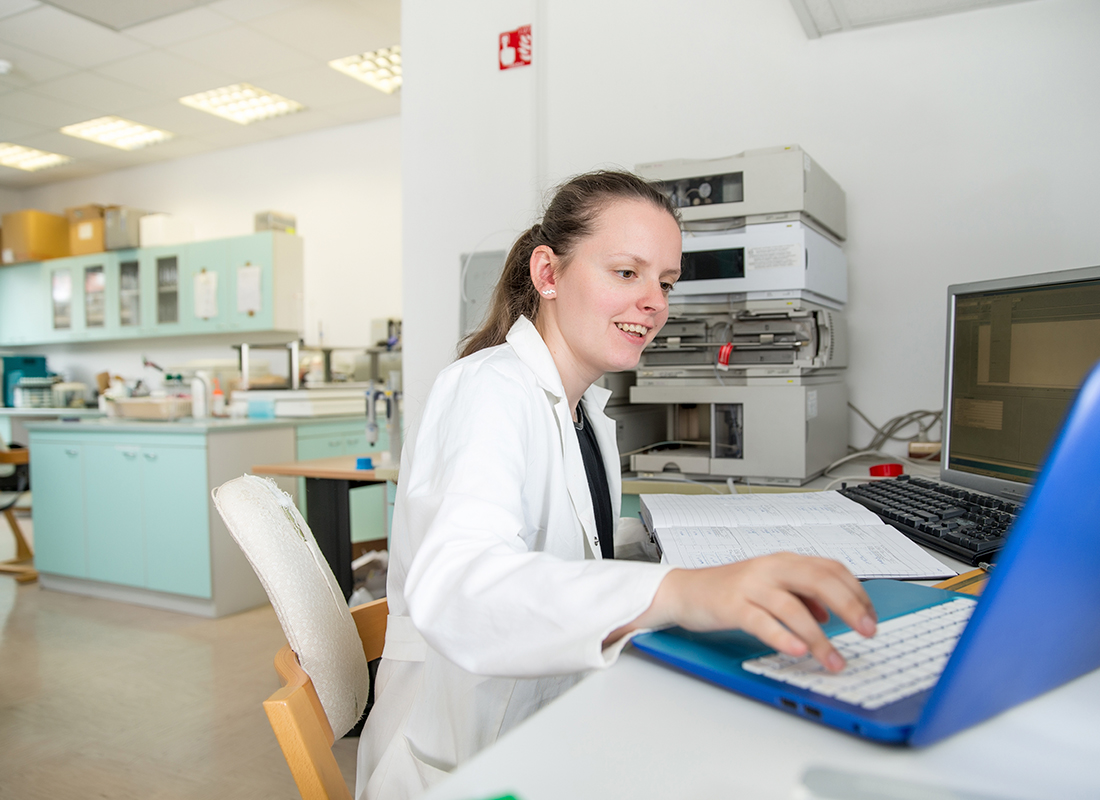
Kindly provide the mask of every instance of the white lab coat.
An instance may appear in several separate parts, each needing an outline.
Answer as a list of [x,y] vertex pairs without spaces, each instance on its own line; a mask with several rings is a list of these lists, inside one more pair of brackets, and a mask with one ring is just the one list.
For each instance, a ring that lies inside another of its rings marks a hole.
[[[397,800],[415,796],[578,681],[586,671],[613,664],[627,639],[603,650],[606,635],[646,611],[669,567],[660,564],[601,559],[589,487],[568,403],[555,364],[539,333],[526,318],[518,319],[504,343],[456,362],[439,374],[427,403],[416,439],[405,446],[394,514],[388,582],[389,615],[385,648],[376,684],[376,702],[359,743],[356,800]],[[621,486],[614,422],[602,412],[609,393],[594,385],[583,396],[586,419],[593,425],[607,472],[615,519],[619,515]],[[616,545],[642,538],[639,522],[621,519],[616,532]]]

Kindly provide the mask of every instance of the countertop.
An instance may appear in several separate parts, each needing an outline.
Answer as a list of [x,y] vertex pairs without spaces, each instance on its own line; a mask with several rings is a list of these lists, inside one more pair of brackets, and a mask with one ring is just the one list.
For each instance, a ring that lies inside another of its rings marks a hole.
[[361,420],[365,423],[365,415],[352,415],[311,417],[284,417],[272,419],[230,418],[215,418],[197,419],[185,417],[173,421],[102,417],[32,422],[25,424],[28,431],[63,431],[180,434],[213,433],[224,431],[269,427],[273,428],[290,426],[317,425],[328,423],[342,423]]

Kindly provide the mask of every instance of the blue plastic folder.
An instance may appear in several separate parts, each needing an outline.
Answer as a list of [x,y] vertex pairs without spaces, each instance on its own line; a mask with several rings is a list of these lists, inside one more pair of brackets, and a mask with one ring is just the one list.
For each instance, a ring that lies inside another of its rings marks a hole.
[[[1013,529],[998,564],[938,682],[930,689],[873,711],[745,671],[740,666],[745,660],[773,652],[753,637],[739,632],[693,633],[677,628],[636,636],[633,645],[654,658],[719,685],[806,718],[869,739],[920,746],[933,743],[1100,667],[1100,365],[1096,366],[1082,385],[1028,500]],[[864,583],[882,621],[950,600],[960,595],[934,588],[887,580]],[[848,629],[833,621],[825,626],[830,636]]]

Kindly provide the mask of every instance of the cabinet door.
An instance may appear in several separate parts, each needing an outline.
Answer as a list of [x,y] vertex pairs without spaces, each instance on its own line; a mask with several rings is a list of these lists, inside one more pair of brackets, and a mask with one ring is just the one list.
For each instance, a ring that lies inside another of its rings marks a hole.
[[142,502],[141,448],[135,445],[89,443],[84,446],[87,538],[88,544],[88,577],[100,581],[139,587],[146,586],[144,540],[141,509]]
[[85,526],[82,446],[73,443],[36,442],[32,440],[31,479],[34,496],[32,511],[33,516],[35,561],[36,567],[43,572],[73,577],[87,577],[88,568],[85,535]]
[[186,333],[202,333],[223,332],[229,329],[228,320],[228,291],[225,264],[226,247],[224,239],[187,244],[186,262],[181,272],[181,318]]
[[142,518],[145,535],[145,550],[147,585],[149,589],[204,598],[212,597],[208,508],[209,498],[207,487],[206,450],[198,447],[145,446],[141,453],[143,480]]
[[227,240],[227,280],[230,304],[227,318],[233,330],[270,330],[274,323],[274,301],[273,242],[271,233],[262,233]]
[[71,341],[83,332],[83,297],[81,289],[81,272],[77,258],[62,258],[48,260],[40,264],[47,295],[47,322],[44,340],[51,342]]
[[114,286],[113,296],[108,304],[110,327],[118,338],[137,337],[147,319],[143,315],[142,299],[143,295],[142,270],[138,252],[134,250],[116,251],[111,268],[114,279],[108,281],[109,287]]
[[175,335],[187,332],[183,323],[182,277],[186,259],[186,245],[147,247],[138,251],[143,295],[142,318],[142,327],[148,335]]
[[47,293],[47,285],[43,280],[43,270],[37,262],[17,265],[0,267],[0,346],[38,343],[44,340],[47,308],[42,299]]

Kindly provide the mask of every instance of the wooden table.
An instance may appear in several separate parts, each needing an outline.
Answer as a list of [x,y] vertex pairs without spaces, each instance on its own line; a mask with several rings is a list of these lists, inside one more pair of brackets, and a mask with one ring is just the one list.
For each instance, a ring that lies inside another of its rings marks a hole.
[[350,489],[396,480],[398,472],[396,465],[361,471],[355,467],[358,457],[370,456],[376,465],[381,462],[382,452],[363,453],[365,454],[252,466],[253,474],[304,477],[306,486],[307,522],[338,583],[346,598],[350,597],[352,589]]

